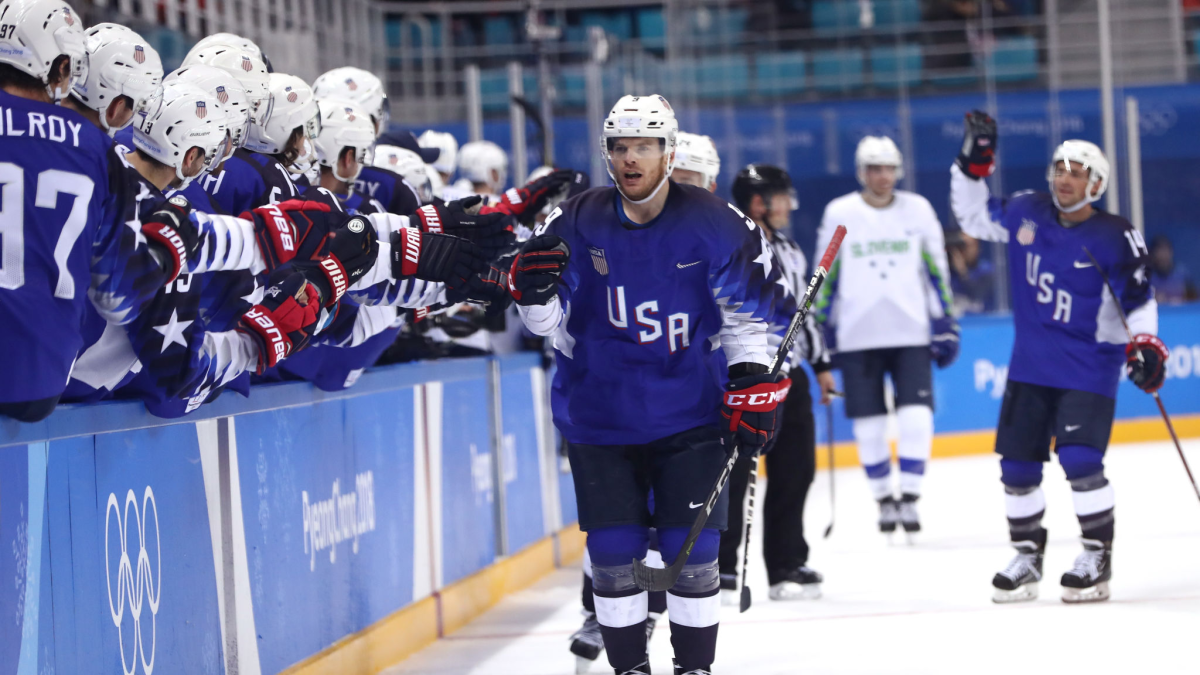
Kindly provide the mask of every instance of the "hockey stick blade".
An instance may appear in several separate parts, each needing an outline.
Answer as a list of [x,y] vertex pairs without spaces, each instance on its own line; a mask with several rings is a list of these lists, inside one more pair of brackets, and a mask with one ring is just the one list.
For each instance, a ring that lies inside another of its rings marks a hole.
[[[666,568],[651,568],[640,559],[633,559],[633,578],[638,588],[648,591],[664,591],[672,588],[679,577],[696,542],[731,472],[738,456],[738,448],[735,444],[722,470],[715,481],[703,508],[698,514],[674,562]],[[778,373],[783,361],[789,352],[814,297],[822,284],[846,234],[846,227],[839,224],[811,279],[805,294],[770,365],[771,374]]]
[[[1162,417],[1197,497],[1200,501],[1200,488],[1192,472],[1170,418],[1158,392],[1148,392],[1153,396]],[[1106,273],[1091,252],[1084,245],[1083,250],[1101,276],[1106,288],[1114,300],[1114,304],[1119,318],[1127,334],[1130,344],[1134,343],[1134,336],[1129,325],[1127,317]],[[1144,358],[1140,351],[1136,351],[1139,362],[1144,365]]]
[[746,585],[742,586],[740,600],[740,613],[745,613],[750,607],[752,603],[751,589]]

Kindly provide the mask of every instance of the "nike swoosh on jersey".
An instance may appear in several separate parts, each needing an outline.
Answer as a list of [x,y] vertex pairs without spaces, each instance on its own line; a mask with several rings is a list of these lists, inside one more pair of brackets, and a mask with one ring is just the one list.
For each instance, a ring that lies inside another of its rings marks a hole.
[[689,502],[689,509],[694,509],[699,508],[704,505],[703,503],[699,504]]
[[1074,261],[1074,267],[1078,269],[1082,269],[1091,267],[1095,266],[1089,261]]
[[1080,429],[1083,425],[1068,425],[1064,427],[1066,432],[1070,433]]
[[699,264],[703,261],[696,261],[694,262],[686,264],[678,263],[677,264],[677,268],[682,269]]

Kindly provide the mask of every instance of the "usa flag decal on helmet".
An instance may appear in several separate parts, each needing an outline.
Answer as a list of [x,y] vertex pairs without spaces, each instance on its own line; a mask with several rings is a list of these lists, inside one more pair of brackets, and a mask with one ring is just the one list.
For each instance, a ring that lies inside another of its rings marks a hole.
[[244,71],[249,72],[253,70],[253,64],[248,56],[243,55],[242,58],[241,67]]
[[137,45],[134,49],[134,53],[133,57],[135,61],[139,64],[145,63],[145,54],[143,46]]
[[228,102],[229,98],[228,94],[224,86],[218,86],[216,89],[216,95],[220,103],[224,104]]
[[204,101],[197,101],[196,104],[195,115],[200,119],[205,119],[207,115],[207,110],[206,105]]

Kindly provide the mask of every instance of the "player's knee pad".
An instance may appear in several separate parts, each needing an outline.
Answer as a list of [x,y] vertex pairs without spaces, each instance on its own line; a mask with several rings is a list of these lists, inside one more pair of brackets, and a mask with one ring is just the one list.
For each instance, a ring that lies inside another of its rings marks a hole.
[[853,433],[856,441],[860,461],[870,477],[880,477],[890,472],[890,452],[887,441],[887,415],[878,415],[853,419]]
[[1077,445],[1068,445],[1057,449],[1059,461],[1068,479],[1073,483],[1078,480],[1100,475],[1102,478],[1104,469],[1103,462],[1104,452],[1098,449],[1087,446]]
[[[713,528],[703,528],[700,533],[692,549],[688,559],[688,564],[717,561],[720,542],[720,531]],[[662,558],[666,564],[673,564],[682,547],[690,528],[682,527],[658,528],[659,539]]]
[[912,465],[911,471],[915,473],[923,473],[925,463],[930,456],[934,430],[932,409],[925,405],[906,405],[898,408],[897,413],[898,437],[898,452],[902,471],[906,470],[905,463]]
[[1043,466],[1041,462],[1023,460],[1001,459],[1001,481],[1008,488],[1029,488],[1038,486],[1042,482]]

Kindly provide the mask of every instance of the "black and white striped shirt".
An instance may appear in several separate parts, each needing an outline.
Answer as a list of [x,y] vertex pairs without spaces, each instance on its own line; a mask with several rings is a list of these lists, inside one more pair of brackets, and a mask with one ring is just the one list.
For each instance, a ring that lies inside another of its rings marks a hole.
[[[807,271],[807,259],[797,243],[782,233],[774,232],[770,242],[774,259],[780,266],[782,276],[798,303],[802,298],[808,284]],[[803,359],[809,362],[816,374],[832,368],[830,355],[811,312],[806,318],[782,371],[788,372]],[[768,343],[773,350],[782,342],[782,335],[769,334]]]

